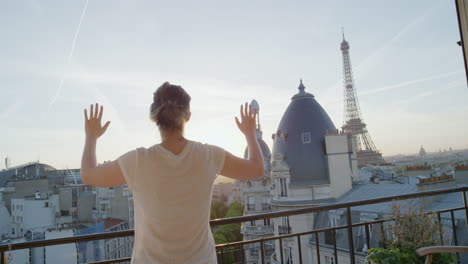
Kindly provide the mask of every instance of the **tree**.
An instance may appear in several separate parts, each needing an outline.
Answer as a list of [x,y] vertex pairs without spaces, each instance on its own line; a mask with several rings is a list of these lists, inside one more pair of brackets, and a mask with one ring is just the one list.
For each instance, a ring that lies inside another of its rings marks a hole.
[[[214,239],[216,244],[221,244],[233,242],[237,241],[241,241],[243,238],[242,234],[240,233],[241,225],[240,223],[230,224],[224,225],[217,227],[213,234]],[[228,207],[223,204],[226,208],[225,214],[220,217],[215,218],[227,218],[239,216],[243,216],[243,207],[239,202],[234,202]],[[222,262],[227,263],[231,263],[235,262],[235,260],[240,258],[239,252],[232,251],[230,252],[224,252]],[[211,216],[219,216],[218,213],[224,210],[224,206],[217,204],[212,204]]]
[[222,202],[220,202],[214,201],[216,202],[212,202],[211,207],[210,215],[210,219],[216,219],[225,217],[226,214],[229,208]]
[[[230,224],[219,226],[213,234],[216,244],[228,243],[229,242],[241,241],[243,237],[240,232],[241,224],[236,222],[235,224]],[[213,216],[213,211],[217,219],[218,218],[226,218],[239,216],[243,216],[243,207],[240,203],[236,202],[233,203],[228,207],[221,203],[223,205],[220,205],[216,202],[212,204],[212,212],[211,216]],[[221,213],[225,208],[227,209],[225,214],[219,217],[218,216],[218,212]]]

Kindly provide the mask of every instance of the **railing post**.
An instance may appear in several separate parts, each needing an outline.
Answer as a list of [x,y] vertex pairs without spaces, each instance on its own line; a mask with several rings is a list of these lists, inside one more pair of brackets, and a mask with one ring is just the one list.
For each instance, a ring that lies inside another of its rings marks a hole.
[[332,230],[333,238],[333,246],[334,252],[335,262],[333,263],[338,264],[338,258],[337,249],[336,234],[336,229],[334,229]]
[[261,254],[261,263],[264,264],[265,264],[264,255],[265,255],[264,252],[264,242],[263,238],[260,242]]
[[355,264],[355,258],[354,245],[354,241],[352,225],[351,211],[351,207],[347,207],[347,220],[348,238],[349,242],[350,258],[350,262],[351,264]]
[[386,248],[386,239],[385,235],[384,222],[382,222],[381,221],[380,226],[382,237],[382,247],[385,248]]
[[8,264],[4,262],[5,255],[5,251],[1,251],[0,254],[0,264]]
[[245,263],[244,248],[244,244],[242,244],[240,245],[241,255],[241,263],[243,264]]
[[283,248],[282,238],[279,238],[280,250],[280,262],[283,263],[284,263]]
[[443,227],[441,217],[440,211],[438,214],[437,212],[437,216],[439,225],[439,233],[441,244],[442,245],[444,245],[445,242],[443,236]]
[[317,231],[315,234],[316,249],[317,251],[317,263],[319,264],[321,263],[320,256],[319,240],[319,235]]
[[365,224],[365,228],[366,242],[367,250],[371,249],[370,248],[370,235],[369,224]]
[[[454,210],[450,211],[452,224],[453,240],[454,239],[455,246],[458,246],[458,242],[456,230],[456,226],[454,214]],[[460,257],[459,253],[456,253],[457,257],[457,263],[460,263]]]
[[224,262],[224,249],[223,251],[224,247],[221,247],[220,251],[221,255],[221,264],[225,263]]
[[302,254],[301,243],[301,239],[299,234],[297,237],[298,243],[298,248],[299,258],[299,262],[300,264],[304,263],[302,261]]
[[468,229],[468,204],[467,200],[466,193],[465,191],[462,191],[464,205],[465,211],[465,222],[467,226]]

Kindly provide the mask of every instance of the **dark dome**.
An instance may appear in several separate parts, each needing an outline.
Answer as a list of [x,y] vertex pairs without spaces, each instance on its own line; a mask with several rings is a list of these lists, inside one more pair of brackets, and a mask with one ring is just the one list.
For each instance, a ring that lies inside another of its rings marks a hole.
[[298,93],[292,97],[291,101],[282,118],[278,127],[277,133],[273,135],[274,140],[273,151],[273,155],[279,155],[274,159],[283,159],[290,166],[291,185],[296,186],[302,186],[329,183],[328,167],[325,155],[325,141],[324,137],[327,130],[336,130],[335,126],[326,112],[315,99],[313,95],[305,92],[305,88],[301,81]]

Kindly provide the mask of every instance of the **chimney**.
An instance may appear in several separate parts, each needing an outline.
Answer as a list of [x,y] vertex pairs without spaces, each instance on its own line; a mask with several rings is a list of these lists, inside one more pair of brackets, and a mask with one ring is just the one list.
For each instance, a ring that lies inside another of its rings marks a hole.
[[454,171],[454,176],[457,184],[468,184],[468,165],[462,164],[458,164],[460,165],[455,166]]
[[[431,176],[427,178],[423,178],[419,179],[419,183],[417,185],[418,191],[422,192],[423,191],[428,191],[447,188],[456,187],[456,183],[455,180],[452,175],[447,175],[444,173],[440,176]],[[423,208],[425,208],[429,205],[435,200],[439,198],[438,196],[432,196],[430,197],[425,197],[421,198],[420,197]]]

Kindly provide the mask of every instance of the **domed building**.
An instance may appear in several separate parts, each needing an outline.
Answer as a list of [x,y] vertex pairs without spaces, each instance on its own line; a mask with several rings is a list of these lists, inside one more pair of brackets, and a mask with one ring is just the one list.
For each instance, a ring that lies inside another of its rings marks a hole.
[[[257,101],[253,100],[251,103],[252,108],[258,111],[257,118],[257,124],[256,133],[257,141],[261,149],[264,159],[264,163],[265,171],[263,176],[257,179],[248,181],[240,181],[242,193],[242,202],[244,205],[244,215],[253,215],[261,213],[271,212],[271,196],[270,191],[271,187],[270,170],[270,165],[271,153],[268,146],[262,137],[263,133],[261,129],[260,122],[259,105]],[[272,223],[267,219],[265,220],[259,220],[243,223],[241,231],[243,235],[243,240],[250,240],[273,236],[274,230]],[[245,256],[247,263],[262,263],[259,244],[249,244],[248,248],[246,248]],[[272,243],[265,243],[265,263],[270,263],[270,257],[274,252],[274,248]],[[248,148],[245,149],[244,158],[248,158]]]
[[[357,164],[355,148],[352,144],[351,136],[338,131],[328,115],[312,94],[307,92],[301,79],[298,93],[292,96],[291,101],[284,114],[275,133],[272,137],[274,142],[271,163],[271,178],[272,210],[279,211],[321,205],[326,203],[333,202],[351,189],[353,180],[357,180]],[[274,218],[275,236],[312,230],[314,223],[314,215],[299,215],[288,217]],[[283,240],[283,255],[287,264],[292,256],[291,252],[297,252],[296,238]],[[308,245],[307,236],[303,236],[304,241],[303,245]],[[275,254],[279,255],[279,249],[277,245]],[[292,259],[293,263],[298,263],[296,259]],[[291,230],[292,225],[295,230]]]
[[274,144],[273,151],[275,154],[275,160],[284,160],[290,168],[290,184],[294,186],[303,186],[330,183],[326,158],[324,136],[327,131],[336,131],[335,126],[326,112],[315,99],[312,94],[305,92],[305,87],[301,80],[298,93],[294,95],[279,124],[277,132],[273,136]]

